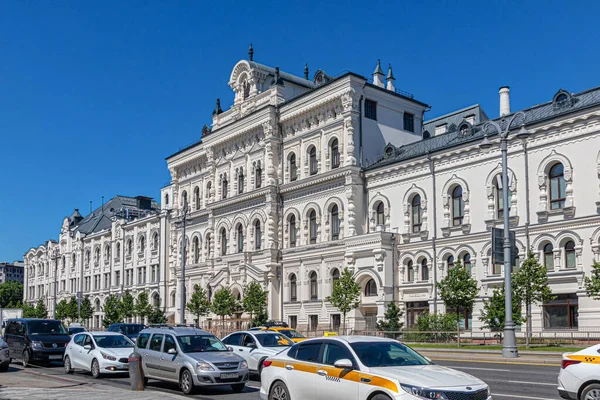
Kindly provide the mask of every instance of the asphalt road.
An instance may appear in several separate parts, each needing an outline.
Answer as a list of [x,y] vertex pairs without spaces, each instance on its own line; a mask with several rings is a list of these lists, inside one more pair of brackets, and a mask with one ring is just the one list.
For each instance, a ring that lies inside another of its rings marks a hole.
[[[490,385],[493,397],[498,400],[551,400],[560,399],[556,390],[556,384],[559,368],[555,366],[531,365],[500,363],[453,361],[436,361],[437,364],[452,367],[478,377]],[[212,389],[205,389],[191,398],[206,400],[213,399],[240,400],[258,400],[260,383],[257,378],[253,378],[242,393],[235,394],[227,387]],[[127,375],[107,377],[94,381],[89,373],[77,372],[67,377],[80,381],[84,384],[92,382],[97,385],[103,385],[123,389],[129,389],[129,380]],[[51,367],[33,367],[32,370],[48,380],[58,379],[65,377],[61,363]],[[146,391],[168,393],[172,395],[182,395],[177,385],[151,380]],[[9,374],[23,374],[22,366],[12,364]],[[61,390],[57,388],[47,390]]]

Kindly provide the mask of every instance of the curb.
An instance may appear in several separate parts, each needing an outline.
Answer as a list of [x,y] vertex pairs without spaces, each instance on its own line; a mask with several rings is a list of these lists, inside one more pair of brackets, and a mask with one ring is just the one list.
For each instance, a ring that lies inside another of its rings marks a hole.
[[[424,348],[415,346],[415,347],[410,346],[414,349],[420,352],[434,352],[447,353],[470,354],[500,355],[501,355],[501,350],[487,350],[483,349],[479,350],[470,349],[436,348]],[[561,359],[564,352],[544,352],[530,351],[524,350],[526,351],[519,351],[519,355],[538,357],[556,358]]]
[[536,364],[552,366],[560,366],[562,357],[539,357],[521,356],[517,358],[508,358],[488,353],[470,353],[450,352],[419,350],[415,349],[422,354],[430,357],[434,360],[457,361],[485,362],[494,363],[519,364]]

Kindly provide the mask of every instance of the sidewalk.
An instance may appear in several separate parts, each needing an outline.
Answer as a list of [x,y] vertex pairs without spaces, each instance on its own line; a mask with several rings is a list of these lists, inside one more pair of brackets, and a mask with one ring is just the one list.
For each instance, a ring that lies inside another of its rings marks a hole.
[[539,364],[560,366],[563,354],[554,352],[519,351],[519,358],[508,358],[502,357],[501,350],[480,350],[441,348],[425,348],[413,347],[421,354],[432,359],[461,361],[466,360],[471,361],[505,363],[530,364]]
[[32,371],[11,372],[0,373],[0,399],[5,400],[64,400],[68,399],[103,400],[110,399],[147,400],[169,400],[182,399],[183,396],[154,391],[145,391],[141,392],[131,391],[125,387],[121,388],[93,382],[86,382],[61,376],[52,376],[50,380],[48,375]]

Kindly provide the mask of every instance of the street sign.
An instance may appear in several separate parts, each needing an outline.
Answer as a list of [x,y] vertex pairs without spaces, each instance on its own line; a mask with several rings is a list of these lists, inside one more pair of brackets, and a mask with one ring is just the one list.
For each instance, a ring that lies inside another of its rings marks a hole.
[[[504,264],[504,229],[496,228],[492,227],[492,260],[493,264]],[[510,231],[509,234],[510,238],[511,250],[511,264],[514,268],[517,264],[518,250],[516,246],[516,235],[514,231]]]

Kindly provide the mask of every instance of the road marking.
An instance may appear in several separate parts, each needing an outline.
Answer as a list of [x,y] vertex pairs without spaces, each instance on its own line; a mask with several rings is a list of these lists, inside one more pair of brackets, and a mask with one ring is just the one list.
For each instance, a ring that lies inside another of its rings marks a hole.
[[539,397],[533,397],[520,395],[510,394],[504,394],[492,393],[492,396],[495,397],[502,397],[517,398],[521,399],[538,400],[550,400],[546,397],[543,398]]
[[505,369],[498,369],[486,368],[470,367],[452,366],[448,368],[452,368],[458,369],[475,370],[494,371],[501,372],[511,372],[511,370]]
[[459,362],[478,363],[499,364],[522,365],[538,366],[551,367],[560,367],[562,364],[545,364],[539,363],[517,362],[495,361],[472,360],[464,359],[454,359],[436,358],[432,361],[444,361]]
[[549,383],[535,382],[517,381],[509,380],[508,383],[517,383],[521,384],[538,385],[555,386],[559,386],[558,385],[557,383]]

